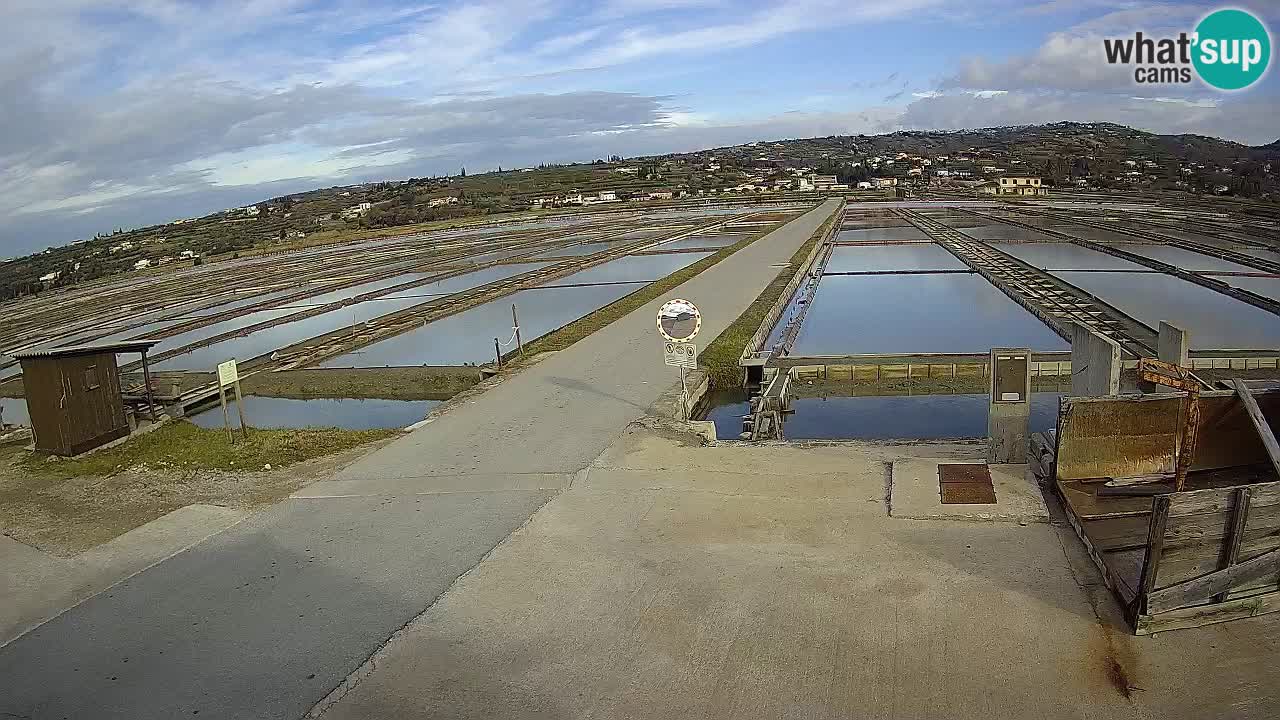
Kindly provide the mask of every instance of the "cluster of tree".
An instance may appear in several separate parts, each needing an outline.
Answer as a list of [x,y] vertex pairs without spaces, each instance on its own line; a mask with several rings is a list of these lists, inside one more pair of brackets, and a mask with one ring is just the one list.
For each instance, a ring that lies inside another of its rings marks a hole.
[[866,181],[870,178],[870,174],[863,162],[856,165],[852,162],[845,162],[829,159],[825,159],[817,164],[816,174],[823,175],[835,175],[838,183],[853,185]]

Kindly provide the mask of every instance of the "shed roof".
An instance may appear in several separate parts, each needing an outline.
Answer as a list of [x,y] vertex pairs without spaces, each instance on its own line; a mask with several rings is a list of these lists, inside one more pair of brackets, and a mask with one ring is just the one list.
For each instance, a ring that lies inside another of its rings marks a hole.
[[145,340],[140,339],[119,342],[75,345],[65,346],[43,346],[11,353],[11,356],[17,359],[62,357],[103,353],[107,352],[118,353],[129,353],[146,351],[161,341],[157,340]]

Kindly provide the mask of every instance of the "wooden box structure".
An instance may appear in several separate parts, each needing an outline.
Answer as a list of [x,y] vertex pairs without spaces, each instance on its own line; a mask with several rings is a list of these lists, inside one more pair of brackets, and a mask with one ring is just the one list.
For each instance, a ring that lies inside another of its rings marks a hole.
[[116,357],[119,352],[142,352],[148,392],[150,388],[149,370],[146,366],[146,353],[157,341],[144,340],[104,344],[38,348],[12,354],[21,362],[26,400],[36,449],[63,456],[78,455],[130,434],[131,430],[125,407]]
[[[1180,428],[1188,398],[1185,393],[1062,399],[1055,439],[1047,443],[1040,464],[1061,497],[1072,525],[1123,606],[1136,635],[1197,626],[1280,610],[1280,482],[1266,442],[1274,443],[1271,427],[1280,426],[1280,389],[1253,392],[1251,402],[1232,390],[1201,392],[1196,442],[1184,491],[1174,491],[1173,474],[1183,435]],[[1259,409],[1257,424],[1250,417],[1249,404]]]

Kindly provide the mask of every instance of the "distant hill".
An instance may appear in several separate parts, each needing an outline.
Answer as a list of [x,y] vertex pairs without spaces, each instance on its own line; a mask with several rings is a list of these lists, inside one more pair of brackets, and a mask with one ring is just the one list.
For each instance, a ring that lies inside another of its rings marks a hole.
[[901,131],[880,135],[834,136],[752,143],[693,153],[673,154],[659,157],[684,157],[710,154],[747,156],[760,153],[762,149],[784,155],[790,161],[812,163],[833,155],[868,154],[908,153],[934,156],[973,151],[990,151],[993,155],[1020,156],[1025,160],[1055,156],[1091,156],[1104,161],[1142,157],[1159,162],[1172,160],[1228,166],[1238,160],[1280,160],[1280,140],[1269,145],[1254,147],[1202,135],[1159,135],[1112,123],[1063,123],[1000,127],[952,131]]
[[1280,170],[1280,140],[1257,148],[1203,135],[1157,135],[1113,123],[1061,123],[951,131],[902,131],[874,136],[858,135],[763,141],[693,152],[543,167],[436,178],[418,178],[321,189],[266,200],[251,206],[134,230],[123,230],[0,264],[0,301],[157,264],[192,262],[183,255],[209,256],[346,238],[354,234],[430,222],[527,210],[533,198],[611,190],[621,198],[659,188],[695,192],[740,187],[765,187],[792,176],[786,171],[806,167],[850,184],[873,176],[901,178],[901,188],[944,177],[979,179],[992,172],[1041,174],[1049,185],[1082,182],[1094,187],[1224,194],[1270,201],[1280,199],[1276,172]]

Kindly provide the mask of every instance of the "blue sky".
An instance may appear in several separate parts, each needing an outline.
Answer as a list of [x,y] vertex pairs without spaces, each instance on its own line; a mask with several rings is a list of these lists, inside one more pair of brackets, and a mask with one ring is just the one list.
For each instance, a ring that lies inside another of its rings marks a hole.
[[[1101,38],[1144,32],[1175,34],[1220,5],[1209,3],[1078,0],[779,0],[750,3],[721,0],[523,0],[421,3],[378,0],[5,0],[0,16],[0,214],[0,256],[16,255],[111,229],[163,222],[318,186],[534,164],[694,149],[761,139],[916,129],[949,129],[1070,120],[1119,122],[1158,132],[1198,132],[1258,145],[1279,139],[1280,82],[1275,72],[1247,91],[1223,95],[1200,85],[1144,88],[1101,60]],[[1243,2],[1273,27],[1280,21],[1274,3]]]

